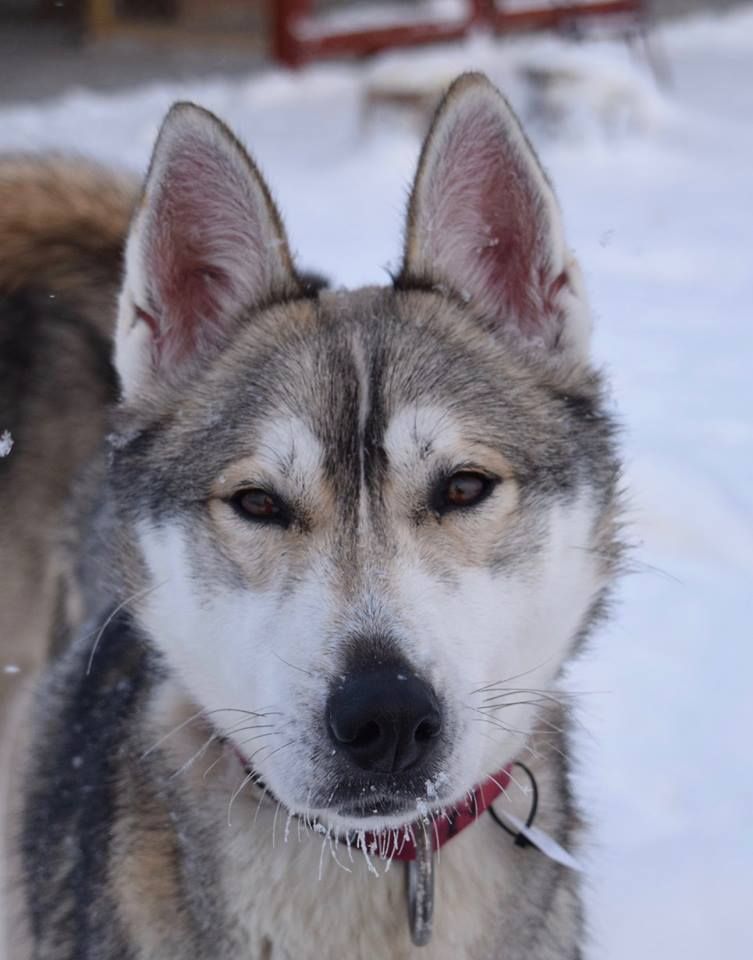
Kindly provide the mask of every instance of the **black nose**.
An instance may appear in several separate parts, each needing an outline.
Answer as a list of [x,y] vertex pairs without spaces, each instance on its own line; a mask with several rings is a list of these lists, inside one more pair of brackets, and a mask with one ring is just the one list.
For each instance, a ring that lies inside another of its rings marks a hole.
[[416,676],[401,672],[398,668],[381,666],[348,675],[331,695],[327,707],[327,724],[332,741],[361,769],[384,773],[402,772],[426,759],[435,747],[441,728],[441,714],[436,697],[431,687]]

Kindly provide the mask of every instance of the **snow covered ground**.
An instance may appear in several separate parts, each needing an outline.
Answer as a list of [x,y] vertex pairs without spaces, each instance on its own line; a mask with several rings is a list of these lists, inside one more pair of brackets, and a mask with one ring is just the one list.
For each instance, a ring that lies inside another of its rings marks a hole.
[[[71,91],[53,103],[0,110],[0,148],[71,148],[142,171],[161,117],[174,98],[193,98],[226,118],[250,144],[277,193],[302,265],[326,270],[336,283],[355,284],[385,280],[384,267],[397,264],[404,202],[420,143],[413,119],[362,116],[361,95],[367,81],[432,83],[470,65],[487,70],[508,92],[524,116],[561,197],[572,244],[584,265],[596,316],[595,352],[610,374],[622,419],[635,570],[621,587],[615,619],[571,672],[569,687],[582,692],[578,788],[593,825],[589,850],[589,917],[594,936],[593,959],[698,960],[753,957],[753,766],[749,745],[753,722],[753,390],[753,6],[721,19],[702,19],[668,28],[661,37],[674,74],[673,89],[659,95],[644,69],[618,45],[570,47],[555,39],[525,40],[502,46],[480,37],[454,48],[388,57],[369,67],[320,66],[295,75],[274,71],[241,80],[217,80],[194,86],[154,86],[114,97]],[[556,70],[557,82],[543,93],[522,78]]]

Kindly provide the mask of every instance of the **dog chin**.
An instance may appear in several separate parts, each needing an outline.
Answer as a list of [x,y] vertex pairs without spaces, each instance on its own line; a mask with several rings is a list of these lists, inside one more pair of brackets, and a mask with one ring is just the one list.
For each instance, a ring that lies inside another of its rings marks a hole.
[[393,794],[376,794],[367,798],[343,798],[325,807],[315,807],[307,812],[309,816],[325,826],[335,834],[342,835],[363,831],[376,833],[386,830],[395,830],[413,825],[421,818],[452,805],[451,798],[436,794],[430,800],[425,797],[407,796],[397,796]]
[[368,811],[353,807],[342,806],[337,809],[327,809],[314,811],[314,819],[325,826],[336,835],[345,835],[363,831],[377,833],[387,830],[397,830],[414,824],[429,807],[414,803],[409,806],[405,804],[397,804],[373,806]]

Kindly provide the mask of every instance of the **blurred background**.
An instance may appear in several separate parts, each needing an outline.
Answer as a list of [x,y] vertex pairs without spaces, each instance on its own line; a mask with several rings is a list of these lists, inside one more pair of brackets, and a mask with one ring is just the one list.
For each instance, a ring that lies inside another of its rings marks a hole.
[[335,285],[383,282],[398,261],[405,200],[430,112],[448,81],[467,68],[486,70],[519,111],[560,196],[570,241],[582,263],[593,306],[595,361],[607,370],[623,431],[632,569],[621,585],[613,618],[565,679],[578,701],[576,790],[593,825],[586,850],[591,960],[747,959],[753,955],[753,935],[747,913],[753,896],[753,769],[748,742],[753,723],[750,677],[753,672],[753,174],[753,4],[728,0],[576,0],[474,0],[267,2],[247,0],[0,0],[0,149],[77,151],[138,173],[144,172],[161,118],[174,99],[190,98],[221,115],[251,147],[278,199],[302,267],[323,270]]
[[[219,70],[236,74],[278,56],[295,61],[294,45],[280,39],[280,24],[288,22],[292,33],[303,19],[303,34],[352,32],[353,28],[438,24],[446,26],[463,21],[473,3],[465,0],[391,0],[386,4],[367,0],[311,0],[303,3],[274,0],[0,0],[0,99],[37,98],[54,94],[71,85],[84,85],[91,89],[108,90],[153,79],[195,76]],[[552,9],[566,12],[557,26],[572,30],[584,25],[585,14],[571,15],[574,8],[597,8],[605,20],[614,19],[631,7],[653,21],[685,15],[695,10],[720,10],[740,4],[740,0],[652,0],[641,2],[572,0],[566,4],[547,0],[483,0],[479,7],[493,7],[508,20],[504,30],[519,29],[522,22],[540,29],[552,26]],[[354,51],[369,51],[368,37],[352,45]],[[299,59],[306,60],[309,54],[301,49]]]

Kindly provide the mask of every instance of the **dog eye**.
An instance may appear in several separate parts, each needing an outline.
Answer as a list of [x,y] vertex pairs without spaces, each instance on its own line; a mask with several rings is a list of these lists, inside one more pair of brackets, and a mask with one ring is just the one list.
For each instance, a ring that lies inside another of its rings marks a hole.
[[243,518],[258,522],[288,526],[289,520],[289,514],[283,502],[273,494],[260,488],[252,488],[240,491],[231,498],[230,502]]
[[441,515],[451,510],[467,508],[476,505],[488,497],[497,483],[498,479],[473,471],[459,471],[445,479],[436,490],[433,504],[435,512]]

